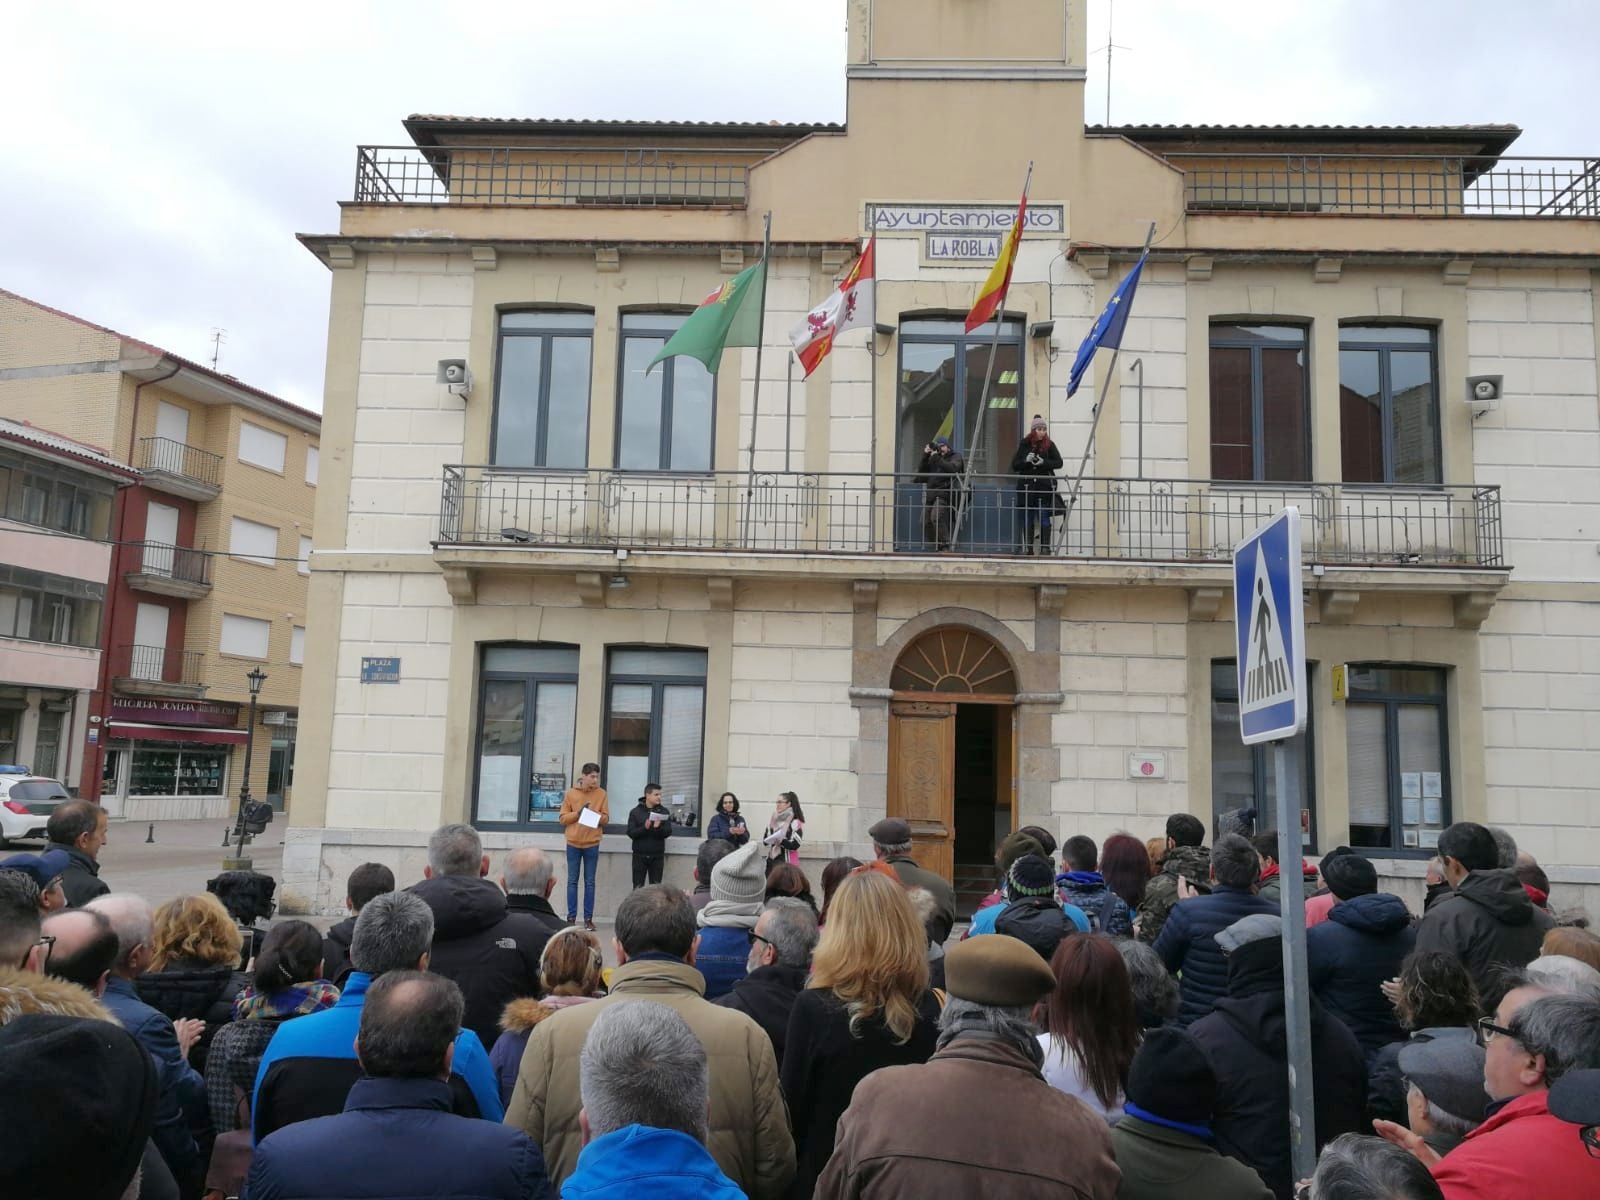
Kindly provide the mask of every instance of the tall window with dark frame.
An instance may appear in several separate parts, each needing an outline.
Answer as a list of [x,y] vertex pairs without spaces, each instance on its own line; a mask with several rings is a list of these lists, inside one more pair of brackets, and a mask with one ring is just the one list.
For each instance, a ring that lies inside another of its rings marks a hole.
[[516,644],[484,647],[480,679],[473,823],[486,827],[521,826],[555,823],[564,791],[575,779],[574,749],[579,651],[576,647],[544,644]]
[[1310,437],[1307,335],[1304,326],[1217,324],[1210,329],[1211,477],[1222,481],[1294,482],[1310,480]]
[[[1275,754],[1271,745],[1244,746],[1240,735],[1236,662],[1231,660],[1212,660],[1211,732],[1213,837],[1225,817],[1234,818],[1248,810],[1255,811],[1254,831],[1264,832],[1277,829]],[[1314,745],[1315,730],[1309,715],[1305,735],[1290,742],[1291,765],[1297,776],[1302,817],[1302,845],[1307,853],[1316,853]],[[1307,680],[1310,688],[1313,666],[1307,664]]]
[[1433,853],[1441,831],[1451,823],[1451,790],[1448,765],[1446,673],[1434,668],[1381,664],[1351,664],[1349,670],[1346,721],[1350,846],[1421,855]]
[[[966,334],[961,318],[910,318],[901,322],[899,340],[896,471],[909,478],[919,469],[924,448],[938,435],[948,436],[954,449],[968,457],[970,470],[977,475],[1005,475],[1027,423],[1023,405],[1023,322],[1016,320],[1003,321],[993,363],[994,374],[986,408],[979,419],[978,409],[996,330],[992,322]],[[976,454],[969,445],[977,428]]]
[[1343,482],[1435,486],[1442,482],[1440,416],[1438,404],[1436,338],[1432,328],[1412,326],[1345,325],[1340,328],[1340,421]]
[[500,317],[496,363],[494,436],[490,455],[495,465],[511,467],[580,468],[586,467],[594,316],[589,313],[540,311],[505,312]]
[[704,472],[712,469],[715,402],[715,378],[698,360],[682,355],[670,358],[648,371],[650,362],[686,318],[686,314],[626,313],[622,315],[615,462],[619,470],[662,470]]
[[604,784],[613,801],[613,812],[626,811],[642,794],[647,782],[658,782],[676,820],[694,813],[696,825],[701,818],[706,661],[706,651],[697,649],[617,647],[609,655],[602,768]]

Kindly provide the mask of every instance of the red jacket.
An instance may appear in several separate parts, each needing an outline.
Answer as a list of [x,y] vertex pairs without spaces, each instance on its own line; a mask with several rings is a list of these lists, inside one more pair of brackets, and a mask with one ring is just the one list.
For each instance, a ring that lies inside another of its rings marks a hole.
[[1600,1161],[1590,1157],[1579,1136],[1579,1126],[1560,1121],[1548,1112],[1548,1091],[1541,1091],[1513,1099],[1476,1129],[1431,1169],[1447,1200],[1503,1200],[1508,1197],[1537,1196],[1539,1200],[1589,1200],[1600,1195]]

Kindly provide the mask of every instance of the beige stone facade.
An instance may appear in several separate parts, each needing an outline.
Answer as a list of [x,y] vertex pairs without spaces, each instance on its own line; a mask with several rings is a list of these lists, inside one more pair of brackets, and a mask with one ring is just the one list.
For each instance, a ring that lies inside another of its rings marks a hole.
[[[1545,864],[1569,903],[1600,879],[1600,817],[1583,785],[1600,767],[1600,406],[1596,400],[1600,226],[1592,164],[1515,160],[1512,129],[1102,129],[1083,126],[1083,6],[1037,0],[970,28],[982,4],[854,0],[847,127],[698,126],[411,118],[415,151],[368,147],[338,232],[301,238],[332,270],[327,412],[297,804],[286,848],[286,895],[308,909],[338,905],[347,869],[370,856],[418,869],[427,831],[445,820],[477,820],[490,846],[561,843],[538,797],[591,759],[606,768],[616,820],[649,775],[703,821],[726,788],[763,821],[778,790],[799,793],[808,816],[807,862],[866,848],[865,829],[887,811],[912,817],[926,859],[977,887],[996,836],[1033,822],[1065,834],[1160,833],[1165,815],[1267,804],[1267,767],[1230,725],[1231,545],[1286,503],[1305,514],[1312,718],[1303,765],[1310,853],[1355,841],[1412,888],[1441,825],[1466,817],[1505,825]],[[773,219],[758,405],[754,348],[725,354],[706,426],[671,425],[706,456],[690,470],[625,466],[670,407],[632,358],[641,316],[682,314],[758,257],[764,211]],[[970,525],[955,555],[927,544],[916,455],[946,404],[961,449],[980,418],[979,469],[1004,474],[1029,413],[1045,414],[1072,477],[1090,436],[1087,476],[1046,557],[1013,554],[1019,512],[1011,479],[975,480]],[[877,226],[876,332],[846,333],[809,380],[793,365],[787,330],[826,295]],[[950,332],[974,301],[1031,159],[1030,205],[987,410],[979,387],[988,344]],[[1072,353],[1137,257],[1151,223],[1157,231],[1114,373],[1106,350],[1068,399]],[[1006,664],[1004,695],[958,664],[926,687],[909,668],[929,644]],[[607,837],[607,897],[626,887],[626,839]],[[1469,377],[1501,376],[1495,405],[1468,406]],[[437,380],[447,359],[471,371],[467,396]],[[676,842],[668,878],[686,879],[695,835]],[[1241,441],[1256,466],[1217,475]],[[1255,407],[1230,433],[1229,395]]]
[[[84,742],[82,795],[101,800],[113,814],[133,820],[224,816],[234,812],[244,773],[244,739],[251,737],[251,793],[286,805],[290,801],[307,613],[308,557],[319,477],[319,416],[145,343],[9,293],[0,293],[0,415],[44,426],[91,444],[140,473],[140,484],[122,494],[110,528],[112,555],[98,693]],[[248,673],[257,667],[265,673],[256,725],[247,731]]]

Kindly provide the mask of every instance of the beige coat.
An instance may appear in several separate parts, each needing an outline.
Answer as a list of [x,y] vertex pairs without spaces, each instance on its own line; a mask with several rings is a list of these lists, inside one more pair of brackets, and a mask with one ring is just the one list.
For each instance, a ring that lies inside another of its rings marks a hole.
[[610,996],[562,1010],[537,1023],[530,1036],[505,1122],[525,1131],[542,1149],[551,1181],[558,1190],[575,1169],[581,1148],[579,1058],[587,1032],[608,1005],[643,999],[663,1004],[679,1013],[706,1048],[710,1066],[711,1097],[709,1150],[723,1172],[755,1200],[778,1200],[795,1174],[795,1152],[771,1041],[758,1024],[741,1012],[704,1001],[704,979],[696,969],[679,962],[650,960],[625,963],[613,972]]

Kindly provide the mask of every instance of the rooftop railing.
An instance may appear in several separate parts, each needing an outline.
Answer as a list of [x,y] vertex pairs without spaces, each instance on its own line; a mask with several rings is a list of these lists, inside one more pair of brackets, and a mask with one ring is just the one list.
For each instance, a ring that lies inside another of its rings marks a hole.
[[1556,158],[1215,152],[1165,154],[1165,158],[1184,171],[1186,204],[1190,212],[1290,213],[1404,215],[1447,217],[1495,217],[1600,218],[1600,158]]
[[1455,567],[1504,567],[1499,487],[1471,485],[1417,487],[1323,483],[1261,484],[1202,480],[1086,478],[1073,498],[1067,480],[1044,492],[1021,492],[1014,476],[972,476],[966,489],[931,486],[914,475],[775,472],[721,472],[687,475],[587,470],[563,471],[451,465],[444,470],[440,527],[441,545],[722,551],[760,554],[1009,555],[1023,552],[1026,532],[1038,547],[1040,517],[1049,519],[1043,552],[1055,558],[1164,563],[1227,562],[1236,543],[1287,504],[1302,510],[1306,560],[1313,563]]
[[744,207],[748,190],[748,161],[757,155],[752,151],[564,146],[554,151],[531,146],[501,147],[484,146],[432,147],[366,145],[358,147],[354,200],[364,204],[402,203],[531,206]]

